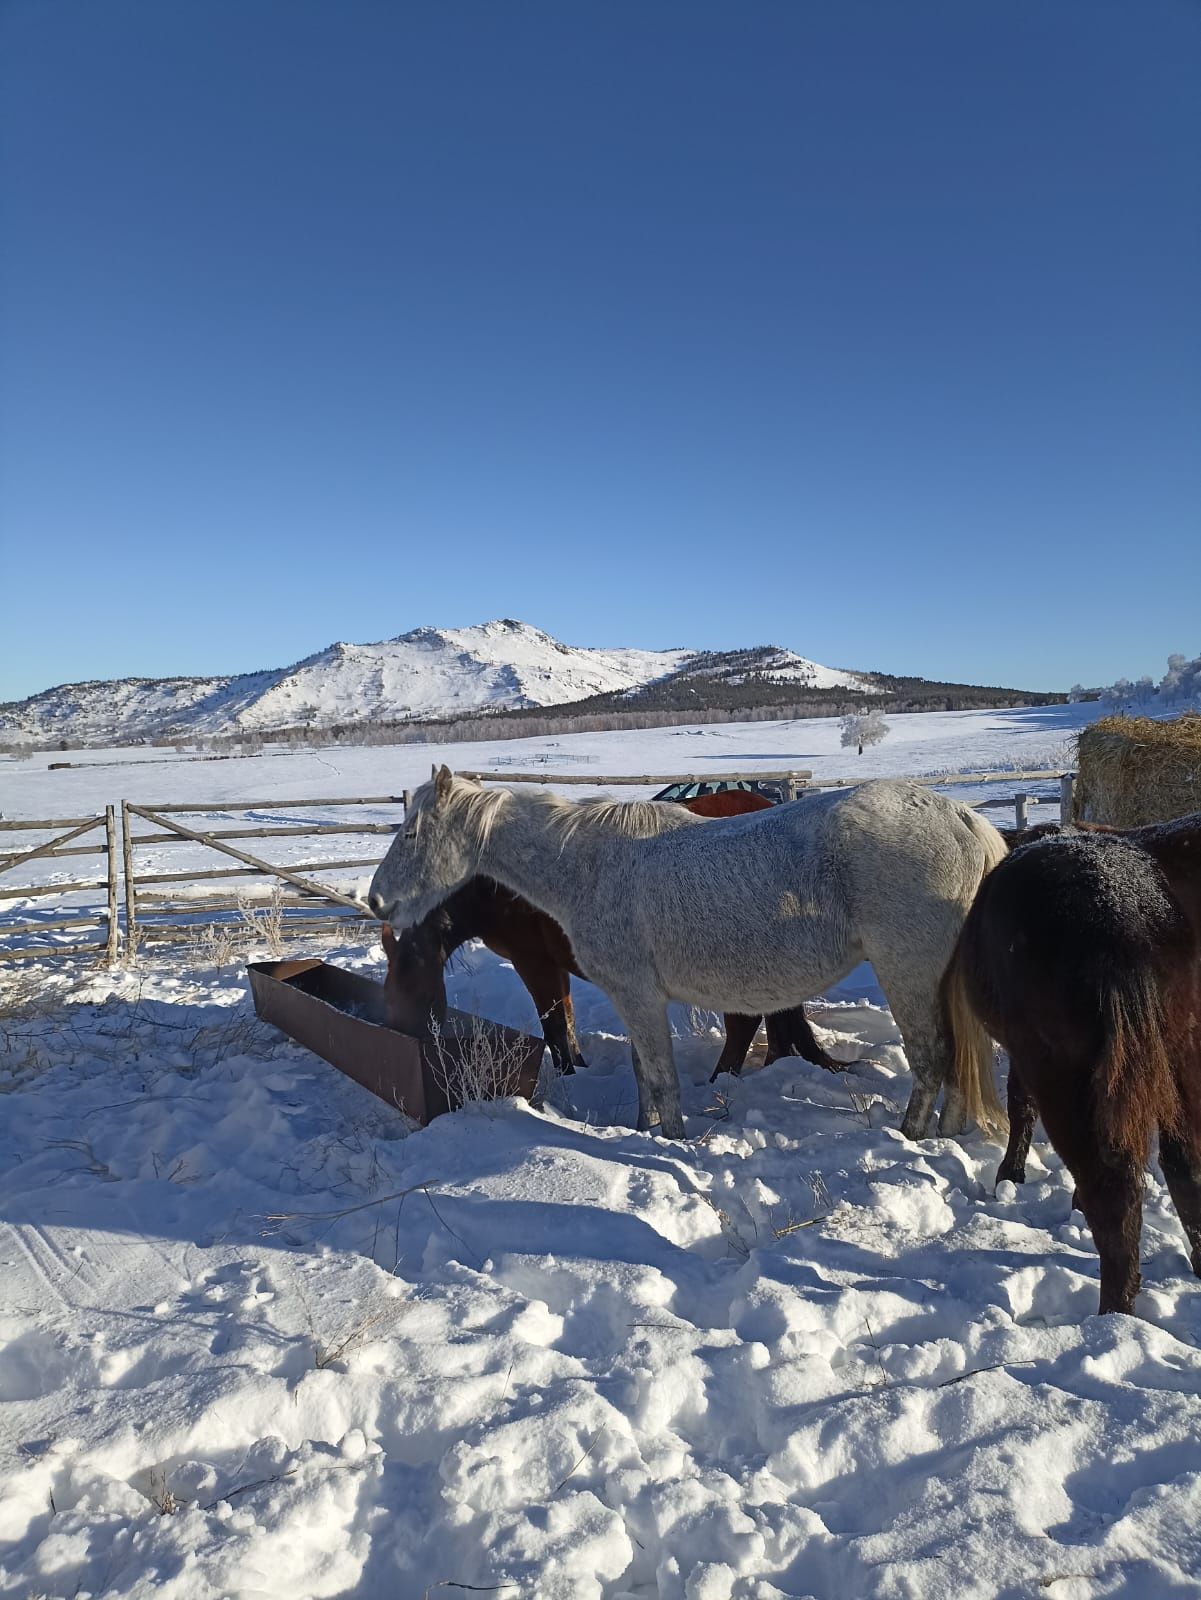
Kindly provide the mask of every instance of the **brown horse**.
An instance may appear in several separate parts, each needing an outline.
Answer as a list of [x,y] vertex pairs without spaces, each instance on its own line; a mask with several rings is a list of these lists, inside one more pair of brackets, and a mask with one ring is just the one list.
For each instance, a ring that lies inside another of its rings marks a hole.
[[[429,1032],[430,1020],[444,1020],[447,1004],[443,970],[455,951],[470,939],[480,939],[491,951],[510,961],[534,1001],[557,1072],[565,1074],[584,1064],[575,1033],[569,976],[583,977],[566,936],[552,919],[519,896],[484,876],[469,881],[417,926],[398,938],[387,924],[381,934],[389,968],[385,987],[391,1025],[418,1036]],[[796,1054],[833,1072],[846,1069],[820,1048],[802,1008],[797,1007],[767,1019],[767,1062]],[[760,1023],[760,1017],[727,1014],[726,1039],[711,1080],[723,1072],[740,1073]],[[685,804],[701,815],[735,815],[771,807],[771,801],[753,792],[733,790],[697,798]]]
[[1100,1311],[1132,1312],[1139,1282],[1142,1175],[1152,1134],[1159,1130],[1159,1162],[1189,1243],[1193,1270],[1201,1277],[1201,812],[1177,821],[1124,832],[1100,829],[1052,831],[1018,848],[984,880],[943,983],[949,1007],[966,1003],[1009,1054],[1010,1140],[997,1178],[1022,1183],[1036,1114],[1076,1182],[1076,1199],[1092,1231],[1101,1261]]
[[729,817],[771,808],[773,802],[764,795],[748,790],[728,789],[698,796],[682,803],[686,809],[698,815],[712,818]]

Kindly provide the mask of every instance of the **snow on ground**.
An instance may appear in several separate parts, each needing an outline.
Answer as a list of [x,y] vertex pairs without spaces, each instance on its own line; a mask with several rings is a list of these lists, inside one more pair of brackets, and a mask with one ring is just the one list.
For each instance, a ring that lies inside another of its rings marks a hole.
[[[1201,1595],[1201,1293],[1157,1170],[1148,1179],[1140,1319],[1096,1316],[1098,1260],[1057,1158],[1036,1142],[1027,1185],[993,1194],[998,1150],[976,1138],[906,1144],[895,1128],[909,1086],[897,1033],[866,968],[810,1008],[822,1042],[852,1067],[839,1077],[793,1060],[709,1087],[718,1041],[707,1016],[674,1013],[690,1139],[678,1145],[631,1131],[635,1090],[618,1019],[595,988],[575,989],[588,1072],[558,1085],[541,1113],[521,1101],[468,1108],[421,1131],[253,1016],[239,964],[215,969],[152,954],[126,973],[47,965],[0,981],[0,1270],[0,1596],[407,1598],[478,1591],[544,1600],[830,1600]],[[5,812],[69,815],[124,792],[208,800],[316,793],[314,756],[162,768],[84,774],[2,770]],[[863,757],[916,770],[1045,760],[1081,707],[1058,713],[985,713]],[[694,735],[692,750],[783,766],[789,747],[846,766],[814,724],[758,725]],[[474,946],[452,975],[453,1002],[529,1029],[534,1008],[507,964]],[[350,791],[387,793],[428,773],[427,751],[322,752]],[[690,770],[664,732],[588,742],[609,770]],[[329,954],[378,975],[380,952],[366,943]]]

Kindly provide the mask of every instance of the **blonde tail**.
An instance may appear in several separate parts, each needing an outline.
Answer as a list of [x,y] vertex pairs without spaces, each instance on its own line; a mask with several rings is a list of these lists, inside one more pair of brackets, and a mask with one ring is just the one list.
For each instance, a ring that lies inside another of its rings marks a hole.
[[993,1041],[975,1014],[968,1000],[958,946],[942,980],[942,1001],[953,1048],[952,1081],[962,1096],[967,1114],[985,1137],[1001,1141],[1008,1132],[1009,1123],[995,1086]]
[[[967,1114],[986,1137],[1002,1140],[1008,1132],[1008,1118],[997,1092],[994,1075],[994,1047],[992,1039],[979,1020],[969,1002],[960,957],[963,931],[942,981],[942,998],[945,1015],[953,1046],[952,1080],[962,1096]],[[995,827],[969,808],[963,807],[965,820],[983,851],[984,859],[980,882],[1009,855],[1005,837]]]

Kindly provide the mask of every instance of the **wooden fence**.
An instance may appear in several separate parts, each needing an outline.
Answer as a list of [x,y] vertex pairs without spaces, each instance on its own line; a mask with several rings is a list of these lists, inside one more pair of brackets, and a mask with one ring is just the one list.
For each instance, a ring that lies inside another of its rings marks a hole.
[[[128,960],[142,945],[198,940],[207,930],[270,914],[290,935],[339,934],[360,921],[373,920],[367,906],[346,890],[313,875],[376,866],[384,852],[290,862],[271,861],[230,841],[392,835],[402,819],[404,795],[220,801],[232,826],[197,826],[197,817],[216,808],[203,802],[139,804],[126,800],[121,803],[120,835],[114,806],[92,817],[0,822],[0,839],[6,829],[54,834],[34,847],[0,856],[0,963],[98,952],[110,965],[123,954]],[[36,860],[104,854],[106,869],[104,879],[64,880],[41,885],[8,886],[3,876]],[[262,822],[261,814],[334,808],[399,807],[398,820]],[[152,870],[138,855],[148,849],[184,845],[203,848],[228,864],[220,866],[195,865],[180,871]],[[4,917],[4,900],[56,899],[59,914],[37,919]],[[52,943],[61,931],[95,927],[105,932],[103,941]],[[70,907],[69,897],[104,889],[104,906],[86,911]],[[248,897],[247,884],[265,878],[280,886],[271,900]],[[183,895],[181,885],[213,885],[201,897]],[[104,830],[101,841],[82,842],[97,830]],[[240,821],[237,813],[257,813]]]
[[[60,880],[51,884],[17,886],[0,881],[0,937],[33,936],[35,940],[52,938],[64,930],[92,929],[105,936],[101,939],[63,945],[44,943],[0,946],[0,962],[13,962],[55,955],[102,954],[110,965],[117,959],[120,939],[118,904],[119,854],[114,806],[108,806],[104,812],[85,817],[50,819],[0,820],[0,836],[18,831],[50,833],[54,836],[36,845],[0,855],[0,880],[30,862],[83,857],[104,857],[104,877],[81,880]],[[54,898],[59,904],[44,918],[8,919],[2,916],[3,901]],[[88,911],[64,904],[72,895],[106,890],[104,907]]]
[[[114,806],[92,816],[43,820],[0,820],[0,835],[17,830],[52,834],[40,844],[0,856],[0,963],[96,952],[110,964],[146,944],[196,940],[208,929],[267,910],[278,913],[281,927],[299,936],[339,934],[372,916],[365,904],[341,888],[312,875],[376,866],[384,853],[280,863],[243,849],[231,841],[392,835],[401,824],[408,793],[401,795],[147,804],[122,801],[120,840]],[[780,785],[788,798],[821,789],[856,786],[860,778],[814,780],[807,769],[744,772],[600,775],[589,773],[486,771],[461,774],[493,783],[663,787],[667,784],[766,781]],[[919,776],[908,781],[939,787],[1058,781],[1061,816],[1074,817],[1074,773],[1060,769]],[[105,877],[15,888],[3,882],[6,875],[32,861],[103,855]],[[184,844],[214,853],[229,864],[164,872],[139,863],[137,852]],[[398,808],[396,822],[355,819],[263,823],[256,814],[357,807]],[[58,898],[58,915],[9,921],[4,916],[5,900]],[[1041,802],[1022,787],[1010,795],[977,806],[1013,805],[1018,826],[1025,826],[1028,806]],[[247,899],[246,881],[265,878],[279,885],[273,901]],[[103,934],[101,939],[63,944],[48,943],[63,930],[90,929]],[[85,911],[65,903],[73,896],[105,890],[104,905]],[[219,807],[233,825],[201,828],[195,819]],[[201,898],[180,893],[184,885],[213,885]],[[15,936],[30,936],[30,943],[12,944]]]

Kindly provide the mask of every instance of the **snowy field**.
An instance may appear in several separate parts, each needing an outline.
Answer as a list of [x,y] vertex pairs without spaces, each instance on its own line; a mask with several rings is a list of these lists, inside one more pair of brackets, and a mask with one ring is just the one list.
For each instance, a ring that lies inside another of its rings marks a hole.
[[[708,1086],[719,1042],[710,1017],[674,1014],[690,1139],[679,1145],[630,1131],[635,1093],[619,1022],[598,990],[575,986],[587,1072],[559,1086],[541,1113],[522,1101],[466,1109],[416,1133],[388,1108],[253,1017],[240,963],[217,968],[179,951],[116,973],[49,962],[0,979],[0,1596],[398,1600],[480,1593],[545,1600],[836,1600],[1201,1596],[1201,1293],[1157,1170],[1148,1177],[1140,1318],[1096,1317],[1098,1262],[1057,1158],[1036,1141],[1025,1188],[993,1190],[999,1150],[976,1138],[906,1144],[895,1127],[909,1087],[897,1033],[866,968],[810,1007],[821,1043],[853,1066],[839,1078],[794,1060]],[[893,734],[861,759],[838,750],[836,724],[810,720],[427,749],[326,750],[214,763],[164,759],[162,751],[86,752],[91,769],[47,772],[47,758],[0,765],[0,809],[8,816],[81,815],[115,799],[194,802],[215,822],[229,800],[396,793],[428,776],[431,757],[469,768],[548,757],[602,773],[808,767],[822,777],[1071,764],[1065,743],[1096,707],[892,717]],[[474,946],[451,976],[452,1002],[529,1029],[534,1008],[507,964]],[[368,942],[327,952],[337,962],[379,975],[381,954]],[[184,847],[162,854],[164,871],[189,863]]]

